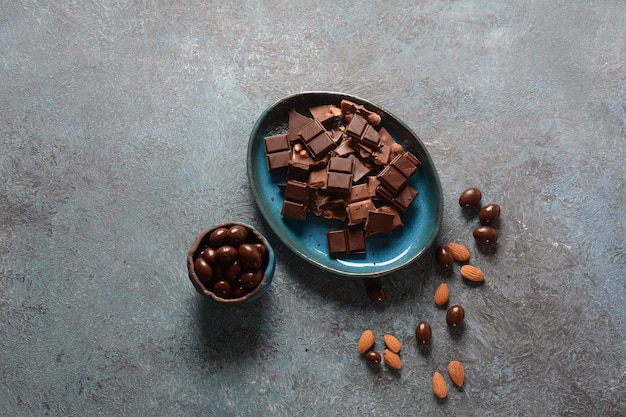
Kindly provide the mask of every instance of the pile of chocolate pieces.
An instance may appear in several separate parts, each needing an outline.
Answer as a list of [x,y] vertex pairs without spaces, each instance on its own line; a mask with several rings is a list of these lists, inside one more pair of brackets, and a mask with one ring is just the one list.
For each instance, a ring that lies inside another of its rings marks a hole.
[[312,118],[290,108],[287,133],[266,136],[264,142],[269,172],[286,172],[286,182],[279,184],[284,197],[281,215],[305,222],[308,213],[347,223],[345,228],[328,231],[327,236],[329,256],[366,253],[365,242],[367,237],[390,233],[403,225],[402,216],[419,192],[407,182],[415,174],[420,164],[419,160],[395,141],[384,127],[377,129],[381,121],[380,115],[368,110],[364,106],[342,99],[340,106],[322,105],[309,108]]

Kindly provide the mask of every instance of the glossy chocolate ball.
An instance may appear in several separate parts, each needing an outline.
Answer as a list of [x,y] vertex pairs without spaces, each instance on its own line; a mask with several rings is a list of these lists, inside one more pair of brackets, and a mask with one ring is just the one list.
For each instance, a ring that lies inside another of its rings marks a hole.
[[385,301],[386,297],[386,294],[383,288],[378,284],[371,284],[367,286],[366,291],[367,294],[370,299],[371,300],[375,302],[381,302]]
[[229,263],[233,262],[237,259],[238,255],[238,250],[230,245],[226,245],[219,247],[216,251],[216,262],[223,263]]
[[262,263],[262,257],[261,253],[257,250],[255,246],[251,244],[244,243],[239,246],[238,253],[238,259],[246,268],[251,269],[257,269],[261,267]]
[[436,259],[439,265],[444,268],[448,268],[452,266],[454,259],[449,249],[445,246],[441,246],[436,249]]
[[210,264],[206,261],[204,257],[197,257],[194,263],[195,271],[199,278],[205,283],[210,282],[213,278],[213,269]]
[[482,192],[477,188],[473,187],[467,189],[462,192],[459,198],[459,205],[464,208],[469,208],[474,206],[478,204],[482,198]]
[[223,280],[216,282],[213,287],[213,292],[219,297],[225,298],[229,298],[230,297],[232,292],[232,288],[231,284],[227,281]]
[[483,206],[479,213],[479,220],[481,224],[488,225],[494,223],[499,218],[501,209],[499,205],[494,203]]
[[419,344],[424,345],[430,343],[432,336],[432,331],[431,327],[428,322],[423,321],[423,322],[418,323],[415,332],[416,339]]
[[227,242],[231,245],[236,247],[245,242],[248,238],[248,232],[246,228],[240,225],[235,225],[230,227],[228,231]]
[[462,306],[458,305],[452,305],[448,310],[446,316],[446,321],[449,327],[455,327],[459,326],[463,323],[464,319],[464,310]]
[[473,230],[473,236],[475,240],[479,243],[484,244],[492,244],[496,242],[498,238],[498,232],[493,227],[489,226],[480,226]]
[[224,228],[218,228],[211,233],[209,237],[209,244],[211,247],[216,249],[225,244],[226,244],[228,237],[228,230],[230,229]]
[[382,359],[380,354],[375,351],[371,350],[367,352],[366,352],[364,356],[370,365],[375,366],[380,364]]

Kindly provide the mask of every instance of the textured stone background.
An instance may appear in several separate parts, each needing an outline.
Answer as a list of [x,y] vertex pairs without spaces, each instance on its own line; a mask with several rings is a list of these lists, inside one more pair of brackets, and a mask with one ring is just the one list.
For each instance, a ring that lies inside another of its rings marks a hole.
[[[615,0],[584,2],[563,0],[494,2],[408,1],[377,2],[253,1],[116,2],[2,1],[0,5],[0,404],[3,415],[65,415],[354,416],[415,415],[622,416],[626,414],[626,297],[625,292],[626,190],[626,2]],[[475,289],[463,283],[457,268],[445,275],[435,264],[432,251],[406,269],[380,280],[389,298],[378,306],[367,299],[362,281],[342,279],[317,270],[288,251],[266,225],[255,206],[246,176],[245,153],[250,130],[261,111],[283,96],[306,90],[332,90],[358,95],[394,112],[418,133],[431,152],[444,186],[445,212],[439,243],[456,240],[471,247],[474,263],[486,272],[487,284]],[[273,286],[262,301],[245,309],[213,308],[195,293],[186,275],[185,254],[198,231],[223,220],[242,220],[260,227],[274,245],[279,259]],[[463,214],[457,204],[458,193],[470,185],[482,188],[485,201],[503,206],[497,247],[481,252],[470,237],[477,218]],[[356,351],[356,341],[364,328],[397,335],[404,343],[402,372],[370,370]],[[466,364],[466,385],[438,402],[430,389],[431,374],[456,358]],[[451,301],[466,307],[466,326],[461,333],[448,332],[444,311],[434,307],[431,294],[442,280],[451,285]],[[431,350],[418,351],[412,332],[420,320],[430,321],[434,332]]]

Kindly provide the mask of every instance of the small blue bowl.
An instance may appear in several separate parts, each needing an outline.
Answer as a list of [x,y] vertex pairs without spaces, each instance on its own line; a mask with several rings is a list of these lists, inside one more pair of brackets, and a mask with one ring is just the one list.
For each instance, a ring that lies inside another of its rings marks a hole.
[[[275,268],[275,255],[273,249],[265,237],[253,227],[247,224],[238,222],[224,222],[204,230],[195,239],[188,253],[187,258],[188,276],[197,291],[214,303],[222,305],[244,305],[256,301],[267,292],[272,282]],[[236,225],[244,227],[253,238],[254,241],[263,244],[267,250],[263,262],[264,276],[259,285],[243,296],[238,298],[224,298],[217,295],[206,287],[195,271],[195,261],[198,253],[208,245],[208,238],[214,230],[221,228],[229,228]]]
[[[374,104],[358,97],[346,94],[330,92],[304,92],[281,99],[263,112],[254,126],[249,139],[247,159],[248,178],[258,207],[269,225],[286,246],[303,259],[320,268],[341,276],[368,278],[382,276],[405,267],[418,258],[432,245],[439,231],[443,215],[443,195],[440,180],[432,160],[426,148],[417,135],[403,122],[389,112]],[[338,223],[309,214],[306,221],[284,218],[281,213],[283,199],[278,184],[285,183],[285,173],[268,172],[263,138],[270,135],[284,133],[288,128],[288,112],[292,108],[302,114],[307,114],[309,107],[332,104],[339,107],[343,99],[360,104],[381,116],[380,127],[384,127],[404,149],[414,154],[422,162],[416,174],[411,177],[408,183],[419,191],[417,198],[402,216],[404,226],[389,235],[368,238],[366,242],[367,250],[366,255],[349,255],[341,257],[330,257],[327,248],[326,233],[334,228],[341,227]]]

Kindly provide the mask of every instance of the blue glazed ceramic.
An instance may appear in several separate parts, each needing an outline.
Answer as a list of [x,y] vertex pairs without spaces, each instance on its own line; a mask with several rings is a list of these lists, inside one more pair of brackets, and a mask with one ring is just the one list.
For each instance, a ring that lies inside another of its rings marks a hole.
[[[383,276],[406,266],[421,256],[433,243],[439,231],[443,214],[443,198],[440,180],[430,155],[418,136],[398,118],[376,105],[358,97],[334,92],[305,92],[283,98],[263,112],[254,126],[248,143],[247,167],[250,184],[257,204],[263,216],[282,242],[303,259],[323,269],[338,275],[364,278]],[[335,258],[328,255],[326,233],[330,230],[341,228],[341,223],[308,213],[306,222],[281,216],[283,198],[277,184],[285,183],[285,173],[270,173],[267,168],[264,146],[264,136],[286,132],[288,125],[288,111],[292,108],[301,113],[308,115],[308,108],[317,105],[332,104],[339,106],[343,98],[362,105],[381,116],[380,127],[385,127],[394,139],[422,162],[417,172],[408,183],[418,190],[419,194],[406,213],[402,213],[403,227],[394,231],[392,235],[382,235],[366,239],[367,254],[363,255],[348,255]]]
[[[221,305],[239,305],[248,304],[257,300],[266,293],[272,283],[275,267],[275,255],[273,249],[265,237],[258,232],[255,228],[247,224],[238,222],[225,222],[216,225],[204,230],[197,236],[190,249],[187,256],[187,260],[188,274],[191,281],[197,291],[214,303]],[[213,231],[219,228],[229,228],[235,225],[239,225],[245,227],[249,233],[255,236],[257,241],[261,242],[267,249],[267,254],[264,261],[264,278],[258,286],[242,297],[229,299],[220,297],[205,287],[197,275],[195,271],[194,263],[196,255],[200,249],[207,246],[208,238]]]

